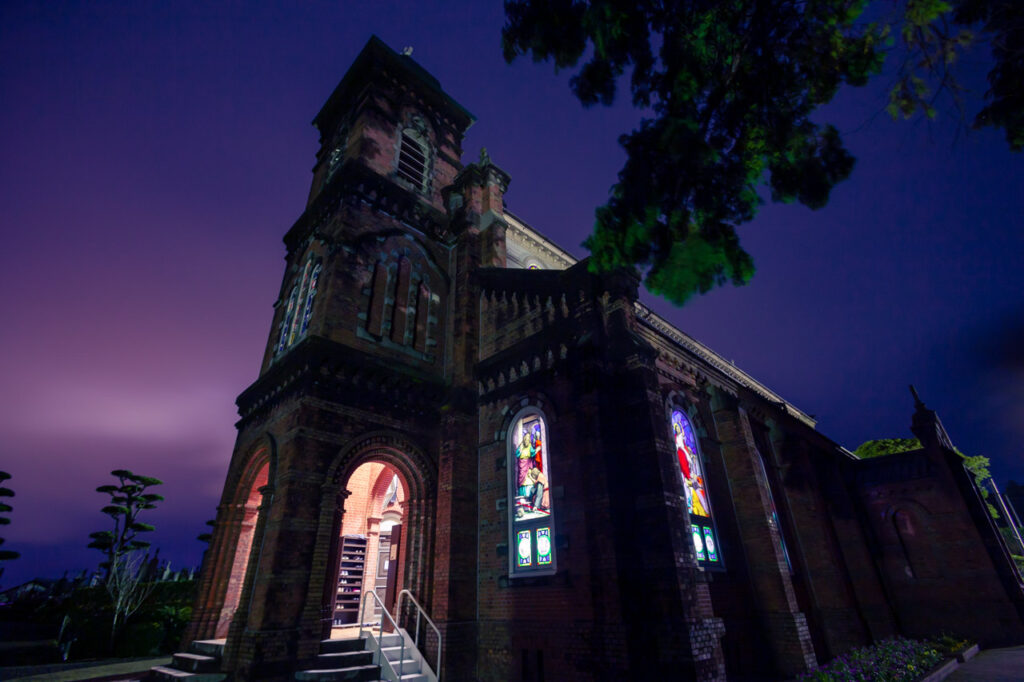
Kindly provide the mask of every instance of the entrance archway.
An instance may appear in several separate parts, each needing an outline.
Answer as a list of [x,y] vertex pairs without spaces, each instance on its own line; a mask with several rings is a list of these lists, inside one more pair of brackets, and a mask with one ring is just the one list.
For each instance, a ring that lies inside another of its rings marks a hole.
[[407,485],[403,485],[399,474],[391,465],[369,460],[355,469],[344,486],[347,493],[338,549],[340,553],[332,637],[345,636],[347,629],[362,624],[378,623],[381,618],[380,607],[375,600],[366,597],[366,591],[374,591],[387,609],[391,612],[398,591],[402,588],[402,563],[405,527],[402,523]]
[[224,597],[224,601],[215,631],[215,638],[223,638],[227,636],[231,621],[239,605],[253,548],[260,506],[262,502],[262,489],[268,484],[270,463],[266,462],[259,466],[253,467],[255,474],[238,489],[238,500],[236,507],[238,529],[229,571],[229,575]]
[[[436,499],[436,467],[417,446],[397,432],[374,432],[356,440],[341,451],[328,470],[323,490],[317,545],[325,559],[326,572],[311,575],[309,608],[320,613],[320,638],[331,638],[334,627],[339,588],[353,588],[353,583],[340,584],[345,535],[365,534],[369,545],[369,530],[376,530],[378,555],[374,557],[379,563],[380,529],[391,527],[391,538],[398,538],[394,559],[388,554],[388,575],[394,579],[393,594],[408,588],[423,605],[431,603],[430,565],[432,561]],[[374,465],[365,476],[370,491],[360,500],[355,475],[358,469],[366,463]],[[397,476],[399,495],[393,502],[388,494]],[[387,583],[381,586],[387,595]],[[363,549],[364,567],[367,550]],[[400,519],[401,531],[396,530]],[[363,614],[356,615],[357,623]]]

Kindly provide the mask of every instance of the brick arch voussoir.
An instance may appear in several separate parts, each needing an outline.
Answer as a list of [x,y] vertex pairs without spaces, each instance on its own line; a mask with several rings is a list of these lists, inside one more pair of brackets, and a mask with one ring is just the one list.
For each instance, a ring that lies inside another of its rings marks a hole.
[[378,431],[369,433],[355,439],[340,451],[327,470],[324,484],[341,492],[341,488],[357,468],[364,463],[374,461],[387,464],[398,472],[405,491],[406,499],[432,499],[436,493],[437,470],[435,465],[418,446],[402,434],[394,431]]
[[557,423],[559,415],[554,402],[541,392],[534,394],[516,396],[509,400],[502,409],[502,423],[497,440],[505,440],[517,416],[526,408],[534,408],[542,414],[547,425]]
[[248,450],[243,464],[238,470],[237,479],[231,487],[232,493],[230,503],[243,505],[247,503],[254,487],[263,468],[267,466],[267,480],[265,485],[274,486],[277,476],[278,455],[276,439],[269,432],[262,435]]
[[896,514],[902,511],[909,512],[912,518],[920,523],[925,530],[932,531],[934,527],[932,521],[933,515],[927,506],[916,500],[909,498],[901,498],[891,502],[886,508],[882,516],[886,522],[892,522]]
[[692,400],[684,390],[674,387],[665,398],[665,424],[669,425],[673,409],[680,409],[690,422],[698,439],[708,437],[714,431],[709,429],[698,403]]
[[[369,502],[369,509],[374,512],[382,508],[383,503],[383,499],[389,488],[395,471],[389,466],[379,473],[371,488],[371,492]],[[399,501],[404,501],[407,495],[404,483],[400,487]]]

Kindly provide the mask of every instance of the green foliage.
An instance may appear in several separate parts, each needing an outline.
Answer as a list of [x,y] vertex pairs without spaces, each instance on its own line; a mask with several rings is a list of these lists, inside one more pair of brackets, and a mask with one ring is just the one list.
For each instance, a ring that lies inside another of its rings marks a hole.
[[[5,606],[5,617],[21,622],[57,625],[64,622],[60,641],[67,651],[69,660],[85,660],[109,656],[111,651],[109,637],[114,615],[110,598],[104,586],[83,587],[43,600],[33,596]],[[118,655],[151,655],[168,654],[177,650],[192,613],[191,606],[197,584],[193,581],[155,583],[149,598],[129,620],[116,641],[113,650]]]
[[145,492],[149,487],[163,484],[159,479],[135,474],[127,469],[112,470],[111,475],[118,479],[118,485],[110,484],[99,486],[96,491],[110,496],[110,504],[104,506],[101,511],[112,518],[113,524],[113,531],[99,531],[90,534],[91,541],[87,547],[99,549],[106,555],[106,560],[100,565],[107,570],[108,578],[112,568],[121,557],[129,553],[149,547],[149,542],[138,538],[139,533],[150,532],[155,528],[151,525],[138,521],[138,517],[141,512],[156,508],[156,503],[164,499],[161,495]]
[[197,536],[197,540],[209,545],[212,539],[212,530],[215,525],[215,520],[212,519],[205,522],[205,525],[211,528],[211,531],[202,533]]
[[942,660],[943,656],[933,643],[898,638],[881,641],[869,647],[858,648],[837,657],[827,664],[811,672],[798,675],[797,680],[803,682],[911,682],[922,678]]
[[[11,520],[5,515],[13,510],[12,506],[0,501],[0,525],[9,525]],[[0,549],[0,561],[12,560],[18,558],[21,554],[15,551]],[[16,494],[9,488],[0,485],[0,498],[12,498]],[[12,478],[10,474],[0,470],[0,484]],[[0,538],[0,545],[4,544],[4,538]],[[0,576],[3,572],[2,567],[0,569]]]
[[944,657],[949,658],[966,649],[972,645],[971,641],[949,634],[943,634],[931,641],[931,643]]
[[893,439],[881,439],[865,441],[853,452],[856,456],[862,459],[872,458],[880,456],[919,449],[923,446],[917,438],[910,439],[900,438]]
[[[878,439],[865,441],[852,453],[861,459],[871,458],[919,449],[923,446],[918,439],[894,438],[896,439]],[[984,482],[991,478],[989,458],[981,455],[971,456],[966,455],[955,446],[953,451],[964,460],[964,467],[974,475],[976,484],[984,500],[988,500],[989,494]],[[986,501],[987,508],[992,518],[999,519],[1000,515],[994,506]]]
[[948,67],[973,39],[971,30],[951,27],[978,24],[992,36],[997,65],[987,108],[979,115],[978,124],[1005,126],[1012,149],[1020,148],[1022,95],[1019,51],[1001,47],[1023,39],[999,22],[1009,17],[1022,24],[1016,0],[960,0],[954,6],[940,0],[901,0],[892,22],[866,23],[861,18],[868,0],[835,0],[760,2],[753,0],[659,2],[652,0],[506,0],[502,43],[506,61],[528,53],[536,61],[551,60],[558,70],[584,62],[569,84],[584,106],[614,102],[618,83],[628,73],[632,103],[648,114],[637,129],[619,138],[628,156],[606,204],[596,210],[594,231],[584,244],[591,250],[590,269],[597,271],[640,266],[648,289],[678,304],[725,282],[744,284],[754,273],[753,259],[741,248],[735,227],[753,219],[766,191],[774,202],[799,202],[814,209],[826,205],[832,188],[850,174],[855,163],[834,127],[813,122],[810,117],[845,84],[861,86],[880,71],[887,52],[895,50],[904,56],[891,97],[890,112],[895,116],[934,115],[933,92],[958,90]]

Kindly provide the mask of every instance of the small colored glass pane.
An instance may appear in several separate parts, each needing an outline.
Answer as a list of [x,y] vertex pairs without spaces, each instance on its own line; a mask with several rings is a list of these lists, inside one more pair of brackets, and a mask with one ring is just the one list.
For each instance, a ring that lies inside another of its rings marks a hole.
[[292,290],[287,303],[285,315],[281,327],[281,336],[278,348],[279,353],[289,346],[288,338],[295,312],[296,303],[298,294],[298,286],[292,288]]
[[708,560],[712,562],[717,562],[718,558],[716,544],[713,536],[713,532],[711,528],[707,526],[703,526],[704,540],[704,544],[707,554]]
[[699,525],[692,524],[692,534],[697,557],[698,561],[705,561],[705,553]]
[[546,441],[547,436],[543,419],[539,415],[531,414],[518,421],[513,430],[515,449],[514,513],[515,523],[521,523],[535,519],[542,519],[550,516],[550,485]]
[[537,561],[538,565],[550,565],[552,561],[550,528],[539,528],[537,531]]
[[311,317],[313,300],[317,292],[317,288],[318,280],[322,265],[318,264],[313,271],[308,291],[306,295],[303,319],[300,332],[300,336],[306,333]]
[[671,415],[672,427],[677,457],[684,486],[689,514],[711,519],[711,511],[707,496],[704,474],[697,448],[695,436],[691,424],[681,410],[674,410]]
[[517,552],[518,566],[523,567],[529,567],[532,563],[531,531],[525,529],[517,534],[518,539],[517,544]]

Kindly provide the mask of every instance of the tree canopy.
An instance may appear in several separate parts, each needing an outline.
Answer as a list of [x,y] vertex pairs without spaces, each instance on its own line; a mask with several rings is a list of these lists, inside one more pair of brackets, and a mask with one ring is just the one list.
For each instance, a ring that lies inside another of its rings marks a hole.
[[90,533],[91,541],[87,547],[99,549],[106,555],[106,561],[101,566],[107,569],[108,581],[117,567],[120,559],[129,553],[149,547],[150,543],[138,537],[140,533],[150,532],[154,530],[154,526],[137,520],[141,512],[156,508],[156,503],[164,499],[160,494],[146,492],[149,487],[163,484],[159,479],[136,474],[128,470],[121,469],[112,471],[111,475],[118,479],[118,485],[108,484],[97,487],[96,491],[110,496],[110,503],[100,510],[113,519],[113,530]]
[[[813,209],[826,205],[833,187],[851,174],[854,162],[835,127],[812,122],[810,115],[833,98],[842,84],[861,86],[880,72],[887,53],[896,51],[902,57],[888,107],[893,116],[935,115],[934,96],[942,91],[956,95],[959,87],[950,67],[979,31],[990,39],[994,63],[985,105],[973,123],[1003,128],[1012,150],[1024,147],[1024,5],[1015,0],[875,0],[673,0],[506,0],[503,48],[506,61],[528,53],[536,61],[552,61],[558,70],[584,63],[569,84],[583,105],[610,104],[627,71],[633,105],[646,113],[638,129],[619,137],[628,157],[606,204],[597,209],[593,232],[586,242],[592,271],[639,266],[649,290],[679,304],[724,282],[746,283],[754,273],[753,259],[740,245],[735,227],[752,220],[766,192],[774,202],[799,202]],[[866,9],[877,15],[896,8],[892,21],[865,22]]]

